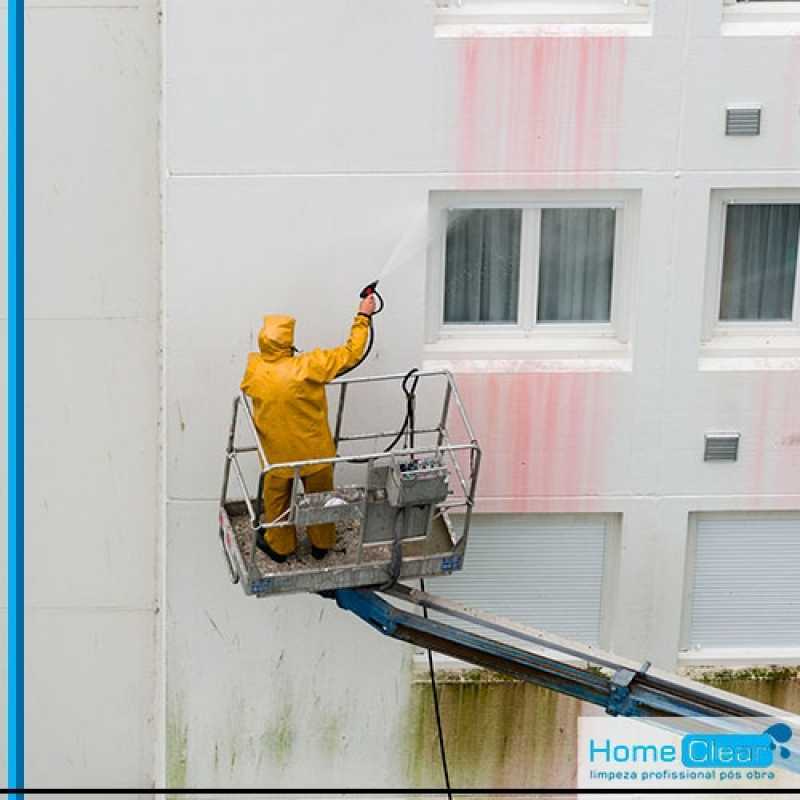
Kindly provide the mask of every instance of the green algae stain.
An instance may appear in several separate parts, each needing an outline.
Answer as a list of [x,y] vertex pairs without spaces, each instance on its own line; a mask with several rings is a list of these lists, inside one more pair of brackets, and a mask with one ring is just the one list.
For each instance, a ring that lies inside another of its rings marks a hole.
[[[575,784],[577,761],[577,726],[580,715],[603,713],[569,697],[484,670],[454,670],[449,672],[437,672],[437,682],[448,765],[452,784],[465,787],[488,786],[548,786],[554,788],[567,788]],[[431,687],[426,675],[414,675],[404,733],[407,755],[406,774],[410,786],[435,786],[444,784]],[[754,667],[749,669],[691,671],[691,678],[781,709],[800,713],[800,668]]]
[[331,758],[335,757],[342,749],[346,738],[346,730],[338,716],[331,714],[324,717],[321,723],[320,730],[320,744],[322,752],[326,757]]
[[691,673],[694,678],[717,688],[746,697],[752,700],[795,713],[800,713],[800,667],[759,666],[742,669],[707,670],[700,673]]
[[771,680],[754,682],[750,681],[735,680],[730,682],[721,682],[716,684],[717,687],[733,693],[742,695],[761,703],[781,709],[796,713],[800,712],[800,681]]
[[260,738],[259,742],[262,750],[268,752],[276,764],[281,768],[285,768],[289,762],[295,742],[295,733],[292,723],[290,706],[284,705],[276,718],[270,722]]
[[[437,681],[448,766],[452,784],[466,787],[540,785],[567,787],[574,785],[576,763],[577,725],[580,703],[536,686],[503,678],[481,670],[446,677],[443,682]],[[442,785],[443,773],[439,753],[437,728],[430,684],[419,682],[413,685],[407,726],[408,748],[407,775],[413,786]]]
[[166,776],[167,786],[171,788],[181,788],[187,786],[188,743],[188,725],[183,721],[182,704],[177,700],[170,708],[167,718],[166,733]]

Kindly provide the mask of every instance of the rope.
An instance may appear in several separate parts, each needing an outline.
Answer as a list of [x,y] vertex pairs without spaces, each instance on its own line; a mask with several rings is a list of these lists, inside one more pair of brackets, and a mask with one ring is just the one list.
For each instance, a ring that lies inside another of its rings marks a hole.
[[[453,796],[451,788],[442,723],[441,718],[439,700],[432,655],[432,651],[428,647],[427,654],[436,721],[440,753],[444,778],[448,797],[448,800],[452,800]],[[422,592],[425,592],[424,578],[420,578],[420,588]],[[423,605],[423,614],[425,619],[428,619],[428,612],[427,607]]]

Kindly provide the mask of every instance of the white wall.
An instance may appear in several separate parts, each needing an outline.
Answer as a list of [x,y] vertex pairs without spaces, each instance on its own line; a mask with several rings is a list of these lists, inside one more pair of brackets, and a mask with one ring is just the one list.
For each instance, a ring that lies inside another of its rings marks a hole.
[[[652,36],[435,39],[429,0],[331,0],[292,4],[270,0],[170,0],[165,5],[165,115],[159,122],[161,28],[156,0],[45,0],[28,3],[27,571],[28,781],[30,785],[285,785],[399,785],[427,771],[409,764],[421,751],[409,648],[383,639],[318,597],[252,601],[227,583],[216,537],[216,510],[230,403],[263,313],[285,310],[298,316],[298,346],[333,345],[344,337],[360,286],[372,279],[435,190],[615,190],[640,192],[639,251],[631,284],[631,347],[624,370],[535,368],[489,377],[481,367],[454,364],[487,455],[480,509],[493,512],[614,513],[623,517],[609,644],[622,653],[672,666],[678,649],[690,511],[799,509],[797,371],[746,360],[727,371],[700,369],[700,341],[710,193],[715,187],[797,187],[800,167],[799,37],[722,36],[717,0],[654,0]],[[384,282],[388,304],[369,372],[400,371],[425,360],[426,265],[422,252]],[[765,130],[759,139],[735,140],[721,136],[724,105],[753,99],[765,105]],[[730,428],[742,432],[742,453],[736,465],[704,465],[698,456],[705,430]],[[165,252],[160,253],[159,136],[165,145]],[[165,358],[166,405],[160,409],[159,358]],[[165,475],[159,475],[159,419],[165,436]],[[161,540],[162,490],[166,496],[166,529]],[[573,724],[575,709],[560,709],[559,718]],[[163,330],[159,304],[161,277],[165,286]],[[547,395],[551,414],[535,415]],[[159,547],[167,550],[163,583]]]
[[[230,402],[263,313],[288,312],[298,316],[298,346],[334,345],[344,336],[358,289],[376,273],[416,215],[425,214],[430,190],[631,190],[641,193],[640,243],[631,284],[631,348],[626,369],[495,375],[491,383],[480,368],[461,366],[460,378],[487,455],[480,500],[485,511],[612,512],[624,514],[610,644],[623,653],[674,666],[678,648],[688,514],[694,510],[800,508],[796,453],[782,443],[800,427],[797,370],[756,370],[753,361],[734,371],[699,371],[699,349],[710,190],[720,186],[797,186],[800,145],[797,82],[775,78],[796,75],[800,46],[797,37],[721,37],[721,2],[655,2],[652,37],[434,39],[432,3],[349,0],[295,4],[257,0],[171,0],[166,4],[167,296],[168,716],[177,740],[168,756],[177,782],[276,785],[366,783],[402,779],[403,757],[385,756],[408,709],[407,651],[380,638],[313,597],[251,602],[226,583],[217,544],[215,515]],[[424,360],[425,254],[420,254],[383,283],[389,307],[378,321],[377,355],[365,372],[400,371]],[[554,396],[550,452],[537,453],[554,475],[545,486],[535,476],[504,483],[532,453],[520,451],[519,441],[541,442],[534,411],[546,384]],[[753,99],[765,105],[765,130],[759,139],[732,140],[721,135],[724,105]],[[742,432],[742,453],[736,465],[708,466],[699,459],[705,430],[730,428]],[[328,755],[319,733],[326,719],[339,719],[352,745]],[[290,745],[276,752],[267,745],[284,719]]]
[[159,523],[159,279],[160,257],[159,163],[160,29],[156,1],[105,0],[99,3],[50,0],[27,3],[26,302],[26,781],[29,786],[147,786],[155,783],[158,733],[157,558]]

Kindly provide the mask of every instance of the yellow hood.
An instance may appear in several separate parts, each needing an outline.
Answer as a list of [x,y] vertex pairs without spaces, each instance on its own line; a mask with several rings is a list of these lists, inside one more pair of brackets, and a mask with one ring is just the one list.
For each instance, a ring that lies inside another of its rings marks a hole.
[[295,320],[293,317],[285,315],[269,315],[264,317],[264,322],[258,337],[259,350],[267,359],[274,359],[292,356],[293,352]]

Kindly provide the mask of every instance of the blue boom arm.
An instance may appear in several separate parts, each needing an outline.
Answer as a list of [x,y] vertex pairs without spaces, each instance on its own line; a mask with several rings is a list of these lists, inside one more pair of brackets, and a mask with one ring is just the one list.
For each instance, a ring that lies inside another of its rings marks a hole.
[[[731,733],[731,718],[738,718],[742,727],[736,731],[748,730],[748,721],[761,733],[765,718],[791,724],[795,734],[787,745],[791,757],[779,761],[782,767],[800,773],[800,719],[787,712],[654,668],[647,662],[641,665],[589,646],[516,624],[401,585],[397,585],[385,593],[404,602],[481,627],[483,636],[440,620],[427,618],[418,613],[396,607],[371,589],[340,589],[332,593],[339,607],[355,614],[384,635],[457,658],[602,707],[611,715],[646,718],[657,724],[673,728],[675,718],[702,719],[705,729]],[[515,637],[522,646],[506,643],[509,637]]]

